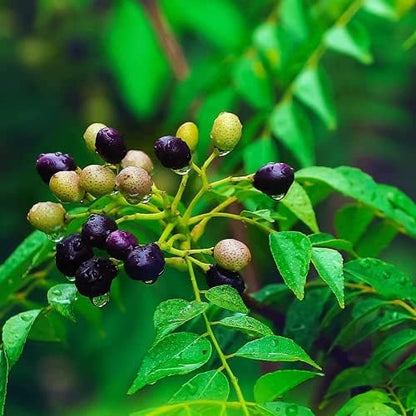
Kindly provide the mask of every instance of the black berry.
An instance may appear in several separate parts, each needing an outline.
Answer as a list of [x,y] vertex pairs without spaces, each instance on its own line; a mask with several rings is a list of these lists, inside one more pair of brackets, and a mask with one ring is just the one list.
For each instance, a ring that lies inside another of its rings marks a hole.
[[128,256],[132,249],[136,247],[138,243],[137,238],[132,234],[126,231],[120,230],[116,230],[109,234],[106,240],[106,249],[109,254],[113,257],[121,260],[125,260]]
[[118,270],[114,263],[110,260],[105,258],[94,257],[82,263],[77,270],[75,276],[75,284],[80,294],[91,298],[103,295],[110,290],[112,280],[117,276]]
[[134,280],[140,280],[146,283],[154,283],[163,272],[164,270],[165,262],[163,253],[155,243],[141,246],[139,246],[133,249],[128,256],[124,264],[126,273]]
[[278,163],[270,162],[258,170],[254,175],[253,182],[254,187],[266,194],[279,199],[285,195],[294,181],[294,171],[292,167],[284,163]]
[[96,138],[95,145],[96,150],[99,155],[107,162],[115,164],[120,163],[122,159],[126,156],[127,152],[126,145],[125,147],[124,139],[118,131],[110,127],[104,127],[98,131]]
[[105,215],[101,214],[91,214],[88,219],[83,225],[82,230],[82,235],[88,243],[92,246],[101,248],[105,248],[105,243],[108,236],[111,232],[117,230],[117,225],[115,221]]
[[206,273],[206,280],[209,287],[212,287],[222,285],[229,285],[237,290],[240,294],[244,292],[245,288],[245,284],[241,276],[238,272],[234,271],[230,271],[223,268],[217,265],[212,265]]
[[155,144],[154,147],[155,154],[162,164],[165,167],[173,169],[180,169],[184,168],[189,165],[191,158],[191,152],[186,142],[178,138],[171,136],[165,136],[158,139]]
[[48,184],[51,177],[56,173],[62,171],[73,171],[77,168],[76,164],[74,160],[70,155],[61,153],[60,151],[55,153],[48,153],[39,155],[36,163],[36,168],[43,181]]
[[93,251],[81,234],[72,234],[56,245],[56,264],[58,269],[66,276],[74,276],[76,271],[81,263],[93,257]]

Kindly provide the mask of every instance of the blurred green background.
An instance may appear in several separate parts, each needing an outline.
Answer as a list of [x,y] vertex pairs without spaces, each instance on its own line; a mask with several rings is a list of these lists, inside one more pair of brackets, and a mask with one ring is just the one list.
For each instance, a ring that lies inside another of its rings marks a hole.
[[[173,134],[184,120],[196,121],[202,133],[197,156],[201,161],[208,151],[210,126],[217,114],[225,109],[239,114],[247,130],[243,145],[266,134],[265,120],[306,57],[320,44],[323,34],[352,2],[344,0],[273,1],[263,0],[164,0],[159,2],[128,0],[3,0],[0,5],[0,50],[1,102],[0,121],[2,185],[0,212],[0,261],[4,260],[31,230],[24,217],[34,202],[52,199],[34,169],[36,156],[42,152],[62,151],[72,154],[80,166],[94,162],[95,156],[87,153],[81,135],[88,124],[98,121],[113,126],[124,134],[129,148],[140,148],[152,154],[153,140],[162,135]],[[416,49],[407,41],[415,31],[416,17],[411,2],[394,2],[371,1],[355,16],[365,30],[360,46],[372,52],[355,58],[329,50],[320,59],[329,80],[337,116],[337,128],[329,129],[308,111],[315,140],[313,146],[316,164],[329,166],[354,165],[371,174],[378,181],[397,186],[416,199],[414,142],[416,101]],[[122,283],[123,309],[115,301],[100,314],[93,315],[103,323],[95,327],[84,321],[70,327],[64,343],[28,343],[23,356],[11,375],[6,415],[118,415],[162,401],[172,392],[172,384],[180,381],[168,379],[132,398],[125,397],[125,392],[153,335],[151,316],[156,305],[166,297],[185,296],[189,287],[176,284],[181,277],[173,272],[156,286],[146,287]],[[406,238],[400,237],[382,256],[409,270],[415,270],[414,248]],[[284,45],[269,38],[267,28],[277,22],[298,37],[294,44]],[[245,170],[243,148],[218,166],[219,170]],[[323,230],[331,232],[335,200],[318,211]],[[274,141],[276,156],[300,168],[299,162],[280,142]],[[169,173],[157,170],[156,179],[160,187],[172,189],[178,179]],[[242,385],[253,380],[249,370],[240,363]],[[269,67],[277,61],[285,66],[274,74]],[[267,281],[270,274],[265,261],[263,281]],[[265,42],[268,47],[265,60],[261,54]],[[166,42],[173,46],[167,54]],[[63,281],[56,272],[52,278]]]

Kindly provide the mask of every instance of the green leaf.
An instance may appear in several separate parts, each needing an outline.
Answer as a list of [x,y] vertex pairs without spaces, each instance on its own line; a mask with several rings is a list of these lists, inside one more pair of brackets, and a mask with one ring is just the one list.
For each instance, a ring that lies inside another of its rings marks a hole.
[[341,308],[344,308],[344,286],[343,263],[343,257],[338,251],[327,248],[320,248],[312,247],[312,261],[321,279],[326,282],[331,290],[335,295]]
[[9,364],[7,358],[3,349],[0,349],[0,415],[3,416],[7,392],[8,379],[9,369]]
[[298,183],[294,182],[285,197],[281,200],[279,205],[283,205],[285,207],[297,217],[301,221],[310,228],[312,232],[319,232],[319,229],[313,207],[308,195],[302,186]]
[[[268,413],[262,413],[262,415],[269,416],[314,416],[314,413],[309,409],[305,407],[295,404],[291,403],[279,402],[271,402],[258,405],[258,408],[267,412]],[[257,414],[253,414],[253,416],[257,416]]]
[[263,166],[269,162],[274,162],[279,159],[277,149],[277,147],[272,138],[268,137],[263,137],[258,140],[254,141],[244,148],[243,155],[244,166],[247,173],[251,173],[256,172],[259,168]]
[[316,376],[321,374],[309,371],[301,370],[277,370],[277,371],[263,375],[256,382],[254,389],[254,397],[257,402],[261,402],[272,401],[281,396],[285,393],[291,390],[298,385]]
[[416,330],[412,329],[404,329],[400,331],[390,335],[377,347],[372,356],[371,362],[376,364],[380,363],[391,356],[392,354],[408,345],[416,342]]
[[76,318],[74,312],[74,303],[77,299],[77,290],[74,284],[57,284],[48,290],[47,294],[47,298],[50,305],[58,312],[63,316],[75,322]]
[[41,311],[40,309],[39,309],[22,312],[8,319],[5,323],[2,330],[2,336],[4,352],[8,360],[9,366],[12,367],[18,360],[23,350],[24,345],[29,334],[31,327]]
[[413,354],[405,360],[399,367],[395,372],[392,378],[392,380],[398,376],[404,371],[405,371],[414,366],[416,366],[416,354]]
[[51,251],[54,244],[48,240],[46,234],[39,231],[35,231],[24,240],[0,267],[0,305],[7,302],[9,295],[24,285],[27,281],[27,275],[31,268],[41,263],[48,255]]
[[286,284],[295,294],[298,299],[302,300],[304,296],[304,289],[311,259],[312,249],[310,241],[305,235],[299,232],[291,231],[275,233],[270,234],[269,241],[270,248],[276,265]]
[[29,332],[28,339],[37,341],[48,342],[66,342],[67,338],[67,328],[66,323],[63,317],[54,310],[46,308],[41,310],[41,311],[34,322]]
[[410,277],[393,265],[374,258],[367,258],[348,261],[344,267],[345,276],[357,282],[368,284],[374,288],[380,296],[389,299],[416,299],[416,290]]
[[133,394],[144,386],[155,382],[165,377],[188,373],[200,367],[208,361],[211,355],[212,349],[210,342],[199,335],[183,332],[168,335],[159,342],[151,347],[143,359],[141,366],[135,379],[127,394]]
[[311,242],[313,247],[321,247],[328,248],[345,251],[350,254],[355,255],[351,242],[343,239],[338,239],[330,234],[326,233],[317,233],[309,235],[309,238]]
[[392,408],[381,403],[366,403],[356,409],[350,416],[399,416],[399,414]]
[[271,223],[275,222],[276,219],[279,219],[280,215],[271,212],[271,211],[267,209],[263,209],[263,210],[252,211],[244,210],[240,212],[241,217],[251,218],[257,220],[263,221]]
[[218,322],[218,324],[225,327],[232,328],[247,334],[253,337],[261,337],[273,334],[273,331],[266,325],[254,318],[244,315],[238,315],[236,316],[228,317],[224,318]]
[[374,390],[369,391],[355,396],[351,398],[336,412],[335,416],[350,416],[357,409],[363,405],[367,404],[382,403],[390,403],[391,401],[390,397],[386,393],[382,391]]
[[239,312],[245,314],[249,311],[248,310],[236,289],[235,289],[228,285],[219,285],[221,286],[216,286],[208,290],[205,294],[206,298],[212,303],[222,308],[235,312]]
[[378,366],[366,366],[362,367],[351,367],[344,370],[337,375],[329,387],[326,396],[329,397],[341,392],[347,391],[354,388],[364,386],[371,386],[383,384],[385,382],[390,378],[390,372],[383,368]]
[[229,395],[230,389],[227,377],[222,372],[215,370],[211,370],[206,372],[198,374],[181,386],[181,387],[172,397],[169,401],[169,403],[173,403],[197,400],[205,400],[226,401]]
[[123,99],[137,118],[142,119],[151,115],[160,101],[169,82],[169,66],[149,20],[141,4],[133,0],[121,0],[115,4],[111,14],[112,18],[107,29],[105,45],[108,58],[108,63],[112,69],[118,83]]
[[314,152],[314,148],[312,132],[310,122],[302,109],[292,101],[279,104],[274,110],[271,115],[269,122],[270,127],[273,133],[279,141],[290,150],[301,166],[309,166],[313,164],[315,159]]
[[286,285],[277,283],[275,284],[269,284],[265,286],[257,292],[250,295],[260,302],[267,303],[277,300],[288,293],[288,289]]
[[257,56],[243,56],[235,65],[233,75],[233,79],[237,89],[239,92],[247,102],[257,109],[270,109],[273,104],[272,88],[265,69],[262,63]]
[[329,82],[322,70],[315,66],[313,67],[308,67],[300,73],[296,79],[294,86],[294,94],[302,103],[308,107],[319,116],[328,129],[335,129],[336,125],[336,115],[334,105],[329,86]]
[[392,20],[396,20],[398,16],[396,8],[396,1],[392,0],[365,0],[363,6],[365,10],[377,16],[387,19]]
[[[375,216],[374,212],[366,206],[355,204],[348,204],[337,211],[335,219],[335,228],[339,237],[349,241],[354,245],[358,242],[373,220]],[[354,223],[354,227],[350,226]]]
[[307,19],[306,8],[305,3],[301,0],[283,0],[280,5],[280,17],[281,23],[290,33],[293,36],[299,41],[306,40],[309,34],[309,31]]
[[364,26],[355,21],[351,21],[347,26],[335,26],[328,30],[325,36],[325,43],[328,48],[338,52],[340,52],[357,59],[359,61],[364,64],[370,64],[373,60],[370,50],[370,38],[366,29]]
[[304,350],[291,339],[274,335],[270,335],[259,339],[251,341],[242,346],[237,352],[232,355],[255,360],[260,360],[276,362],[288,362],[299,361],[304,362],[316,368],[320,369],[319,365],[314,362]]
[[253,36],[253,42],[259,52],[261,57],[267,62],[268,66],[274,69],[279,68],[281,61],[280,50],[281,50],[276,22],[272,21],[266,21],[258,26],[255,30]]
[[208,303],[204,302],[191,302],[181,299],[169,299],[159,304],[156,309],[153,318],[156,331],[155,342],[157,342],[165,336],[188,321],[192,319],[206,311],[208,307]]

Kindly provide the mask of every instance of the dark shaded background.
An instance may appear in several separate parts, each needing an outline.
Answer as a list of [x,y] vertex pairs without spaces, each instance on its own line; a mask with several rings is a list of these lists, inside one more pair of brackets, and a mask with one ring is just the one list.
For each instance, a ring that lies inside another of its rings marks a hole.
[[[218,106],[241,114],[243,123],[254,114],[252,108],[241,99],[238,88],[230,77],[230,62],[250,47],[253,30],[268,16],[275,5],[272,1],[216,1],[166,0],[160,2],[162,11],[180,44],[192,75],[184,82],[178,80],[143,7],[133,0],[108,1],[104,0],[5,0],[0,6],[0,70],[1,80],[0,143],[2,188],[0,210],[0,260],[4,260],[32,229],[24,218],[32,203],[52,198],[34,170],[35,157],[42,152],[59,151],[72,153],[80,167],[95,160],[83,146],[82,133],[88,124],[97,121],[113,126],[123,132],[130,148],[141,148],[150,152],[156,137],[174,132],[181,122],[190,119],[208,127],[219,111]],[[152,339],[151,315],[156,304],[166,297],[183,296],[184,288],[174,283],[176,275],[152,288],[127,286],[124,310],[112,305],[103,312],[101,329],[96,330],[84,321],[70,328],[66,344],[29,343],[22,359],[13,371],[9,388],[8,415],[114,415],[164,399],[172,389],[170,380],[159,382],[156,396],[147,389],[137,398],[125,398],[124,394],[143,354]],[[397,186],[416,199],[415,173],[415,156],[416,67],[415,48],[404,50],[402,44],[415,30],[416,17],[410,13],[397,21],[362,13],[360,17],[369,30],[374,60],[373,65],[365,66],[348,57],[330,52],[325,54],[323,62],[331,80],[338,116],[338,130],[328,132],[318,121],[314,122],[317,164],[330,166],[345,165],[357,166],[374,176],[376,180]],[[382,256],[413,272],[415,268],[414,244],[401,236]],[[337,203],[336,199],[318,212],[324,229],[332,231],[332,209]],[[156,177],[160,184],[168,188],[175,184],[176,177],[160,171]],[[250,380],[248,364],[240,362],[242,384]],[[325,6],[325,2],[308,1],[309,7]],[[206,152],[206,137],[199,150],[200,157]]]

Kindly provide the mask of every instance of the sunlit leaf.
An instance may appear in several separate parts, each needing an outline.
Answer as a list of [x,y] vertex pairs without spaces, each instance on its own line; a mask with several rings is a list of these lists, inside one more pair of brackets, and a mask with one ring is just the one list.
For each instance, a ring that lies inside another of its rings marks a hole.
[[74,312],[74,308],[73,304],[77,299],[77,290],[74,284],[57,284],[48,290],[47,296],[49,304],[58,312],[63,316],[75,322],[76,320]]
[[219,285],[221,286],[216,286],[208,290],[205,294],[206,298],[212,303],[222,308],[235,312],[239,312],[245,314],[249,311],[248,310],[244,303],[239,294],[235,289],[228,285]]
[[385,393],[381,391],[375,390],[370,390],[370,391],[357,395],[351,398],[336,412],[335,416],[348,416],[352,415],[354,411],[363,405],[367,404],[382,403],[390,403],[391,401],[390,397]]
[[254,318],[244,315],[238,315],[236,316],[228,317],[224,318],[218,322],[218,326],[219,325],[237,330],[245,333],[253,337],[262,337],[268,335],[272,335],[273,331],[266,325]]

